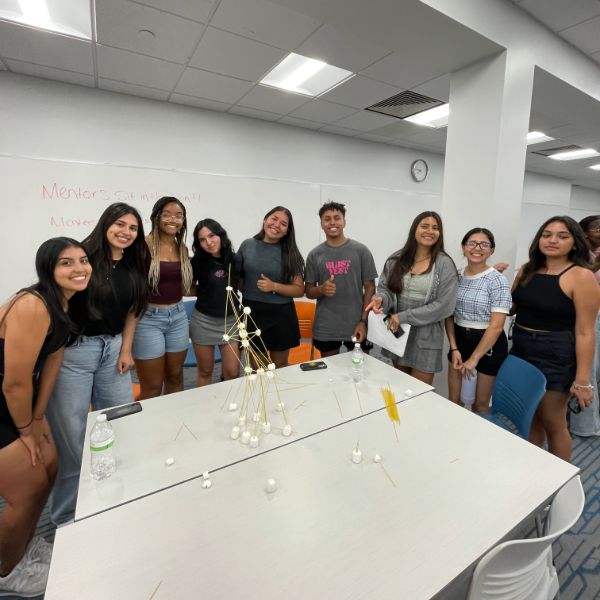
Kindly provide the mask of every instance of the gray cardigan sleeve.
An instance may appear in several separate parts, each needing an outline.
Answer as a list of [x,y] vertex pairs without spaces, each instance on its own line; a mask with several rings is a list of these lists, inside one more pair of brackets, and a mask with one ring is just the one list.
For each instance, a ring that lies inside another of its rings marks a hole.
[[383,298],[382,307],[385,314],[395,313],[397,304],[397,299],[396,294],[390,291],[387,286],[388,272],[388,266],[390,264],[387,260],[378,282],[376,294],[374,296],[379,296]]
[[457,298],[458,286],[458,278],[456,269],[452,260],[447,255],[440,255],[437,260],[435,265],[439,278],[437,298],[425,305],[398,313],[399,323],[407,323],[413,326],[422,326],[441,321],[454,313]]

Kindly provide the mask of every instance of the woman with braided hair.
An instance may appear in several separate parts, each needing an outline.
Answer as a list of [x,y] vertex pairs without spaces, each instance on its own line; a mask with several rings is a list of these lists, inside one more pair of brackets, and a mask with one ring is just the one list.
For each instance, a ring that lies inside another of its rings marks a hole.
[[133,342],[132,353],[141,387],[140,400],[159,396],[164,387],[164,395],[183,390],[183,366],[187,352],[189,340],[188,319],[182,298],[189,293],[192,286],[193,274],[185,241],[187,229],[186,209],[178,199],[173,197],[162,197],[155,203],[151,215],[151,232],[146,238],[149,251],[146,257],[146,266],[150,288],[150,303],[142,318],[138,321]]

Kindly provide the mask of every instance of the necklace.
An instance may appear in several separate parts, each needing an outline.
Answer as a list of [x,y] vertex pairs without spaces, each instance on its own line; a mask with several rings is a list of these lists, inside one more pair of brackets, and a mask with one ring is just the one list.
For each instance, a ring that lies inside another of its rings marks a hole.
[[119,259],[114,260],[113,258],[113,269],[115,269],[117,265],[122,259],[122,256],[120,259]]
[[161,242],[160,243],[161,245],[168,248],[170,252],[176,247],[176,244],[175,244],[171,247],[170,247],[167,245]]

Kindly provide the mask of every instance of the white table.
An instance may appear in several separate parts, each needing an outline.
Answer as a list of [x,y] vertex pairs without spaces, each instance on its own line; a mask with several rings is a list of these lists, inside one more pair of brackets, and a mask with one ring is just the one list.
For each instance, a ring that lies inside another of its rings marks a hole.
[[[425,600],[446,597],[444,588],[547,502],[579,469],[430,392],[398,405],[401,422],[398,443],[385,410],[379,411],[213,473],[211,489],[202,489],[202,480],[194,480],[57,530],[45,600],[104,599],[149,600],[160,583],[153,600],[208,598],[212,599],[287,600],[314,598]],[[349,460],[359,438],[364,461],[357,465]],[[396,488],[372,457],[378,452]],[[266,492],[267,479],[276,479],[278,489],[273,495]]]
[[[89,414],[83,457],[75,519],[79,520],[199,476],[206,471],[210,472],[316,433],[384,407],[379,385],[390,384],[398,402],[406,398],[404,392],[409,389],[419,396],[433,388],[367,355],[364,365],[365,382],[356,386],[350,381],[350,357],[348,353],[325,359],[330,368],[318,371],[304,372],[297,365],[278,370],[276,375],[292,384],[278,384],[288,421],[292,426],[292,434],[286,438],[282,433],[284,422],[282,413],[277,410],[277,394],[269,392],[267,414],[273,428],[271,433],[260,436],[259,447],[253,448],[229,437],[240,411],[230,412],[228,408],[240,384],[240,380],[222,383],[167,396],[143,401],[143,412],[112,421],[115,432],[116,473],[106,480],[94,481],[90,477],[89,434],[98,412]],[[236,402],[241,408],[243,384]],[[167,458],[175,459],[172,467],[165,464]],[[298,387],[304,383],[317,384],[306,387]],[[180,429],[184,422],[189,429]]]

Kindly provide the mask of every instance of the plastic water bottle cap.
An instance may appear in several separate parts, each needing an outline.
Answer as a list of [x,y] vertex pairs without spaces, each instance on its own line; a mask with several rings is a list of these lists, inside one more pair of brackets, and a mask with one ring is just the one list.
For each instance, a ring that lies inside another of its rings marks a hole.
[[107,418],[106,414],[98,414],[96,418],[96,422],[99,423],[105,422],[107,419]]

